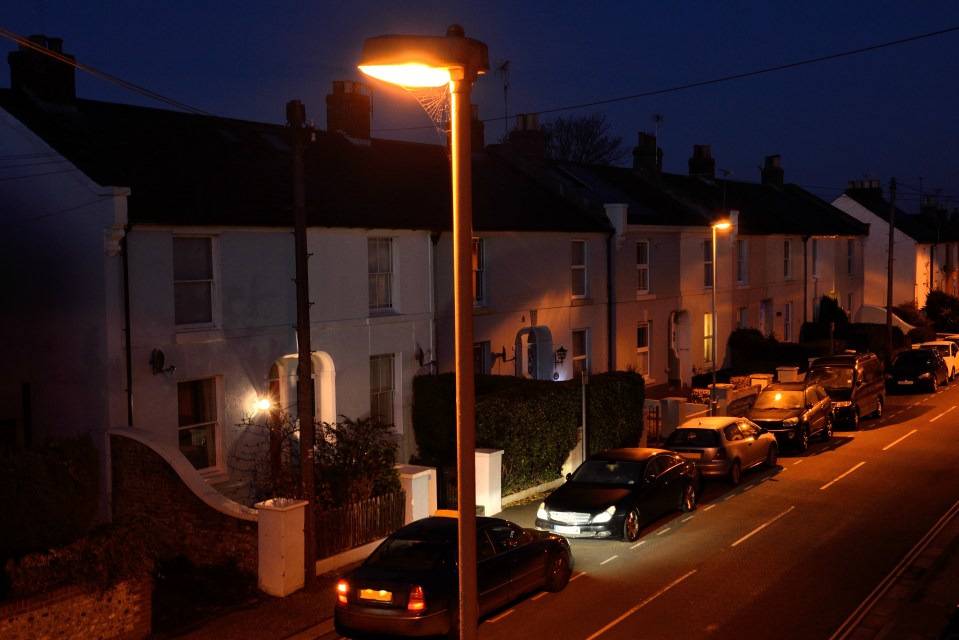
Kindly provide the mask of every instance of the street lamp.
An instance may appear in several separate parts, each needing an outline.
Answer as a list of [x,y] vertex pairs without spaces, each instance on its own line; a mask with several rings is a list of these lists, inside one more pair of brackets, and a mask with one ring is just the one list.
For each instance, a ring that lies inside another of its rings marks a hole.
[[450,92],[450,126],[453,233],[454,309],[458,499],[459,520],[458,533],[460,639],[471,640],[477,637],[478,613],[478,595],[476,577],[475,413],[473,361],[472,254],[472,203],[470,131],[470,92],[477,75],[489,71],[488,50],[484,43],[465,37],[463,27],[454,24],[449,27],[445,36],[387,35],[366,39],[359,70],[377,79],[406,87],[440,87],[446,85]]
[[730,221],[724,219],[714,222],[711,228],[712,234],[712,266],[711,327],[712,336],[711,341],[712,379],[712,385],[710,393],[710,415],[715,415],[716,409],[716,388],[717,380],[716,376],[717,364],[717,347],[716,349],[717,335],[716,300],[717,278],[717,230],[728,230],[732,225]]

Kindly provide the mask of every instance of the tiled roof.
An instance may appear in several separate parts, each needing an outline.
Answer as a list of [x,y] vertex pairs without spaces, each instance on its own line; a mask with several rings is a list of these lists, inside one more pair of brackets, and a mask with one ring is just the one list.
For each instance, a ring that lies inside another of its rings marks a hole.
[[[0,105],[100,185],[131,187],[128,216],[132,223],[202,226],[291,226],[293,185],[290,129],[284,126],[79,99],[75,105],[40,109],[18,92],[0,89]],[[451,230],[450,164],[445,146],[381,140],[353,143],[340,134],[317,130],[305,153],[304,168],[308,222],[311,226]],[[473,154],[473,228],[479,231],[540,231],[605,232],[609,224],[532,180],[509,163],[482,153]]]
[[[959,233],[956,227],[956,222],[946,219],[942,219],[937,215],[927,211],[917,214],[907,213],[897,207],[893,219],[895,228],[908,236],[917,242],[934,244],[950,237],[953,241],[959,237]],[[891,202],[883,198],[881,189],[852,189],[846,191],[844,195],[856,202],[880,219],[888,224],[892,208]]]

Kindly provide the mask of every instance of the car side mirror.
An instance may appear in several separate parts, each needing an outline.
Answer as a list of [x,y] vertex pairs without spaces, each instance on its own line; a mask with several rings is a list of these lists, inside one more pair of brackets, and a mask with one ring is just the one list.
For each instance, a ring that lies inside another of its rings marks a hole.
[[568,482],[570,479],[572,474],[571,472],[566,474],[565,478]]

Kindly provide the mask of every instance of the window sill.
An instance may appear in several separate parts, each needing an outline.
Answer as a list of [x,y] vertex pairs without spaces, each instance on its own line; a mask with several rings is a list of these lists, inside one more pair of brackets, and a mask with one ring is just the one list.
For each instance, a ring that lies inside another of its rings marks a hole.
[[176,329],[176,344],[193,344],[218,340],[222,340],[224,336],[224,332],[221,328],[213,327],[208,328]]
[[585,306],[594,304],[594,299],[587,297],[582,298],[575,298],[571,299],[571,306]]

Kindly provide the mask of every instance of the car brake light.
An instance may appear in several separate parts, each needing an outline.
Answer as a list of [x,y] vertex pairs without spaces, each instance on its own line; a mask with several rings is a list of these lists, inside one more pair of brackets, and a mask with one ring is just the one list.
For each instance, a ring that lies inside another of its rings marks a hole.
[[422,588],[419,586],[413,586],[411,589],[407,609],[410,611],[423,611],[426,607],[425,599]]
[[348,604],[348,596],[349,586],[348,582],[344,580],[340,580],[337,585],[336,589],[337,593],[337,599],[338,603],[343,604]]
[[716,460],[725,460],[726,458],[726,452],[724,448],[719,448],[716,453],[713,459]]

